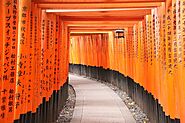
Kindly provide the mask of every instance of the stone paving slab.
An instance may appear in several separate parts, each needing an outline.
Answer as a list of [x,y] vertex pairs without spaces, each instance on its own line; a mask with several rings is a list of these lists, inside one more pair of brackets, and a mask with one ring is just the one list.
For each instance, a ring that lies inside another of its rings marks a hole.
[[86,78],[74,75],[69,75],[70,81],[70,83],[74,88],[76,92],[76,103],[73,116],[71,123],[136,123],[136,122],[129,110],[119,96],[112,90],[107,86],[99,82]]

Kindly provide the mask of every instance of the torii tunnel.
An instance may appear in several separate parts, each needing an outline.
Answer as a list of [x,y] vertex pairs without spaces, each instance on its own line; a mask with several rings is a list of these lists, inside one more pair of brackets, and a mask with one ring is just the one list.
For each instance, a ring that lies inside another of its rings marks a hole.
[[[143,111],[148,116],[150,123],[185,123],[185,0],[0,0],[0,123],[55,123],[68,98],[69,72],[76,75],[81,76],[111,84],[117,87],[122,91],[127,93]],[[109,122],[100,121],[96,123],[132,123],[130,122],[118,122],[109,120]],[[120,37],[116,37],[116,30],[123,30],[124,34]],[[110,111],[108,117],[115,116],[114,111]],[[87,120],[82,123],[91,123],[91,122]],[[96,94],[93,98],[96,103]],[[79,84],[80,87],[85,85]]]

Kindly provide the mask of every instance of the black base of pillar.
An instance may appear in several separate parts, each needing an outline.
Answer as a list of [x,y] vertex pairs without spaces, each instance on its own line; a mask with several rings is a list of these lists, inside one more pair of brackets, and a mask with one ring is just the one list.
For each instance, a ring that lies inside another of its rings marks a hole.
[[64,85],[57,91],[53,91],[52,95],[51,96],[47,102],[45,96],[42,101],[42,104],[40,104],[35,113],[29,112],[28,112],[25,114],[21,114],[19,120],[14,120],[14,123],[51,123],[56,121],[58,117],[58,115],[64,106],[65,103],[68,97],[68,77]]

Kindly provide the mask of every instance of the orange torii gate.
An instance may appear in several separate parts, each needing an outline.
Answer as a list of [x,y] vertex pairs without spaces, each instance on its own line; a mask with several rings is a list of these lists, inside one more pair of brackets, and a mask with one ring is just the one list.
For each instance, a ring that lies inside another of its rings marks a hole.
[[20,122],[50,122],[55,121],[56,117],[61,109],[67,97],[67,93],[66,86],[68,79],[67,80],[68,68],[68,47],[67,35],[63,35],[65,26],[60,17],[56,15],[52,14],[48,14],[43,10],[39,9],[37,4],[34,3],[29,0],[1,0],[0,7],[1,8],[0,17],[1,18],[0,23],[1,30],[0,35],[0,73],[1,71],[0,78],[0,123]]

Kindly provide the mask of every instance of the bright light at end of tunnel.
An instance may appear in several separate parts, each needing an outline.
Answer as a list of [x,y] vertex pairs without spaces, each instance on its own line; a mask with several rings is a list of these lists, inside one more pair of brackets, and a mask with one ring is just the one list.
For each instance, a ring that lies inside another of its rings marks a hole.
[[128,10],[144,10],[153,9],[151,8],[114,8],[110,9],[46,9],[46,12],[50,13],[51,11],[51,13],[58,12],[90,12],[105,11],[113,11]]

